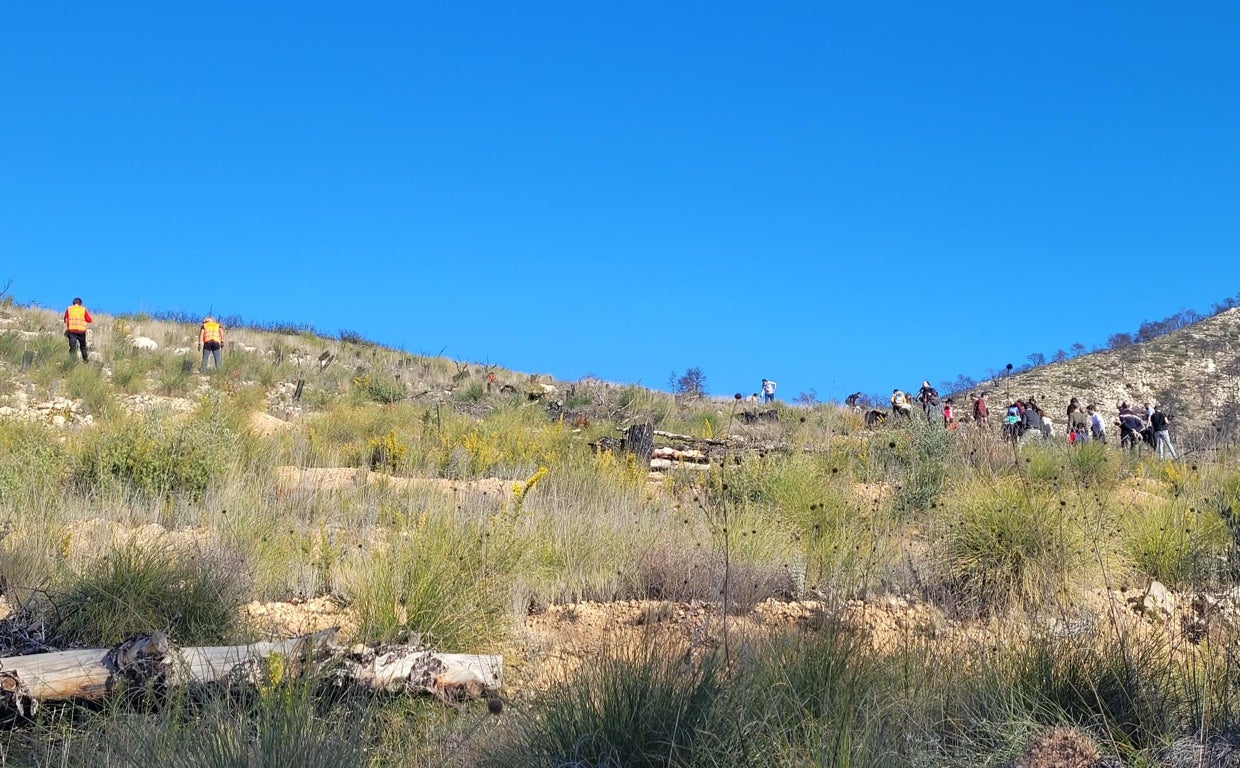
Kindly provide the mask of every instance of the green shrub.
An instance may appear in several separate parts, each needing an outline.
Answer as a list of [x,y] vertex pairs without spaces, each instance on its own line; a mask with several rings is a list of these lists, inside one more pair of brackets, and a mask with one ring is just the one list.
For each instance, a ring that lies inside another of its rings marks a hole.
[[1053,499],[1011,477],[992,484],[971,484],[958,490],[939,510],[941,518],[937,532],[937,565],[944,587],[967,608],[986,612],[1001,606],[1038,606],[1069,591],[1071,575],[1095,563],[1097,543],[1086,539],[1081,518]]
[[888,695],[882,669],[857,635],[838,625],[828,624],[815,633],[781,636],[746,649],[739,674],[734,676],[733,706],[738,720],[745,723],[751,754],[770,756],[772,765],[880,765],[885,743],[897,739],[884,725],[889,716],[877,699]]
[[530,768],[559,768],[563,766],[593,766],[600,768],[650,768],[746,765],[746,751],[729,713],[725,679],[718,655],[708,654],[701,663],[684,663],[685,653],[656,642],[644,642],[633,648],[614,649],[582,666],[575,678],[558,684],[529,714],[521,714],[505,739],[485,749],[478,765],[498,768],[518,765]]
[[182,362],[190,358],[173,358],[172,362],[166,364],[159,371],[156,382],[156,393],[166,396],[183,396],[189,393],[197,383],[196,369],[192,368],[188,371],[184,370]]
[[1227,557],[1233,546],[1232,534],[1224,520],[1216,512],[1187,507],[1182,501],[1172,500],[1151,509],[1135,509],[1123,518],[1123,539],[1125,555],[1141,572],[1173,589],[1187,589],[1215,584],[1226,569]]
[[136,355],[114,363],[112,370],[111,384],[119,390],[127,394],[141,394],[147,389],[147,374],[158,365],[159,359],[150,355]]
[[485,385],[481,382],[475,381],[459,391],[455,395],[455,399],[458,403],[469,404],[478,403],[484,400],[486,396]]
[[201,496],[212,482],[222,479],[236,464],[245,451],[245,439],[218,419],[171,420],[154,416],[130,417],[100,427],[87,434],[78,447],[72,476],[78,487],[91,493],[115,487],[155,496],[183,494],[193,497]]
[[1068,451],[1067,466],[1070,475],[1081,488],[1096,491],[1114,486],[1117,482],[1120,461],[1115,452],[1103,443],[1092,441],[1080,446],[1074,446]]
[[392,376],[379,373],[368,373],[355,377],[352,382],[355,400],[375,402],[382,404],[392,404],[404,401],[408,398],[408,392],[404,384]]
[[385,436],[368,439],[366,446],[369,468],[373,471],[394,473],[405,464],[408,448],[396,438],[395,430],[391,430]]
[[341,562],[336,571],[335,587],[352,606],[357,615],[359,639],[364,642],[396,642],[418,636],[433,647],[463,650],[482,647],[499,633],[508,603],[507,576],[503,561],[506,555],[487,550],[482,531],[438,517],[421,519],[412,530],[389,534],[382,549]]
[[369,764],[364,731],[365,713],[327,710],[319,705],[320,688],[308,681],[294,680],[271,686],[260,697],[214,692],[172,697],[172,704],[152,713],[108,712],[98,718],[90,730],[75,729],[58,739],[58,729],[48,729],[53,737],[30,750],[30,764],[64,766],[68,768],[109,768],[113,766],[168,766],[172,768],[235,768],[265,766],[296,766],[308,768],[355,768]]
[[0,505],[42,497],[58,491],[69,475],[69,456],[58,432],[45,425],[34,423],[0,420]]
[[65,645],[103,647],[115,645],[134,634],[158,630],[167,632],[174,641],[183,645],[220,644],[236,640],[242,607],[247,594],[243,569],[238,562],[230,562],[220,551],[178,550],[160,542],[139,543],[132,541],[113,549],[66,577],[66,582],[48,600],[46,615],[50,631]]
[[66,379],[66,388],[70,397],[81,400],[86,412],[97,417],[108,414],[116,408],[115,398],[110,383],[102,374],[100,369],[93,365],[76,365],[69,370]]
[[1109,637],[1102,640],[1091,636],[1060,637],[1032,636],[1007,645],[982,676],[989,685],[1008,689],[1045,723],[1078,723],[1105,734],[1108,740],[1135,750],[1159,747],[1166,735],[1191,727],[1191,710],[1196,704],[1165,644],[1156,638]]
[[69,542],[69,533],[63,526],[42,521],[35,522],[8,533],[0,540],[0,588],[11,607],[16,611],[38,613],[39,602],[48,594],[47,589],[59,581],[66,563],[66,552]]
[[944,489],[948,473],[948,461],[952,455],[953,434],[939,425],[915,420],[907,429],[879,433],[870,440],[868,459],[880,478],[894,485],[897,490],[892,502],[893,508],[898,511],[915,512],[928,508]]

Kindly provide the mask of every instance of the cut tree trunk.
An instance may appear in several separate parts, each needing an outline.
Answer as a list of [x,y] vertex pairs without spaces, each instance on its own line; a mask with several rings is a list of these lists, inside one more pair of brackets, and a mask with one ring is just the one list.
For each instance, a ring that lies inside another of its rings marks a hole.
[[654,437],[655,431],[650,423],[632,425],[626,430],[623,445],[625,451],[634,455],[640,460],[646,461],[650,459],[654,448]]
[[309,635],[278,641],[235,646],[174,648],[161,633],[137,636],[111,649],[90,649],[0,658],[0,709],[22,716],[31,717],[42,703],[74,700],[99,701],[120,690],[183,686],[190,684],[259,684],[269,679],[273,663],[278,664],[281,678],[321,671],[330,673],[335,679],[377,692],[427,692],[446,700],[479,696],[502,686],[502,656],[437,653],[413,646],[352,647],[348,649],[331,644],[335,628]]

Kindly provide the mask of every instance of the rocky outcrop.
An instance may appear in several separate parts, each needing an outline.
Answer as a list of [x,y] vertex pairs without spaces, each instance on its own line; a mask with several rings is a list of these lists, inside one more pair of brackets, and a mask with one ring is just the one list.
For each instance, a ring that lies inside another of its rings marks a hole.
[[[1052,415],[1061,414],[1072,397],[1097,405],[1103,415],[1112,439],[1116,439],[1117,405],[1125,402],[1136,408],[1145,403],[1161,403],[1172,416],[1173,435],[1204,442],[1216,439],[1240,438],[1240,318],[1240,308],[1227,311],[1149,341],[1115,349],[1102,350],[1008,375],[999,375],[978,384],[971,391],[988,391],[992,414],[1011,400],[1033,398]],[[1057,429],[1057,436],[1063,435],[1062,424]]]
[[28,395],[21,390],[11,396],[9,405],[0,406],[0,418],[42,422],[57,427],[93,423],[93,417],[89,414],[84,413],[81,401],[60,397],[56,397],[46,401],[31,401]]

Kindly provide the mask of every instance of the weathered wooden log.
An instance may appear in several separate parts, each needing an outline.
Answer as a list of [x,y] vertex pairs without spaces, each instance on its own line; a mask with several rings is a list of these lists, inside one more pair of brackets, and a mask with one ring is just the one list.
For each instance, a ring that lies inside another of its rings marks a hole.
[[[708,438],[701,438],[693,436],[674,433],[658,430],[651,430],[651,435],[654,436],[686,443],[693,443],[710,446],[728,446],[729,442]],[[624,428],[617,427],[617,430],[627,432],[635,427]]]
[[343,667],[352,681],[374,691],[399,692],[403,691],[432,693],[445,699],[456,698],[476,698],[488,690],[498,689],[502,684],[502,656],[436,653],[405,646],[388,646],[372,649],[364,647],[357,648],[344,659]]
[[649,467],[652,470],[659,470],[680,469],[702,471],[709,471],[710,465],[706,463],[683,462],[671,459],[655,458],[650,460]]
[[680,450],[668,447],[659,447],[654,449],[652,456],[653,459],[666,459],[685,462],[701,463],[708,462],[709,458],[704,452],[696,450]]
[[411,646],[385,646],[374,650],[363,645],[348,649],[330,644],[336,628],[281,641],[235,646],[174,648],[160,632],[134,637],[111,649],[90,649],[0,658],[0,709],[28,717],[34,714],[42,703],[74,700],[99,701],[118,689],[180,686],[198,683],[259,684],[265,679],[269,660],[279,657],[282,677],[295,677],[310,671],[330,669],[335,679],[378,692],[431,692],[446,700],[480,696],[502,686],[502,656],[438,653]]

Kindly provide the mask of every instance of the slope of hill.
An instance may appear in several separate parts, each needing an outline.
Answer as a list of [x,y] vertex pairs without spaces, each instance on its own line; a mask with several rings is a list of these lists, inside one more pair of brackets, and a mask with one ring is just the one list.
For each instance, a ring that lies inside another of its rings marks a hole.
[[1077,396],[1083,404],[1094,403],[1113,421],[1120,402],[1137,407],[1144,403],[1161,403],[1173,416],[1182,440],[1203,446],[1220,437],[1231,442],[1238,436],[1240,405],[1240,308],[1233,309],[1148,341],[1121,348],[1096,352],[981,383],[974,391],[988,390],[992,408],[1016,398],[1034,398],[1062,426],[1063,414],[1070,399]]
[[[57,312],[0,304],[0,591],[11,615],[0,621],[0,657],[51,647],[113,648],[135,634],[165,627],[174,646],[235,644],[338,625],[345,641],[369,647],[420,643],[451,652],[503,655],[503,691],[486,703],[361,696],[294,680],[301,665],[278,662],[250,693],[209,688],[169,702],[162,691],[71,716],[14,718],[17,697],[0,690],[0,715],[17,724],[0,732],[0,751],[12,765],[196,764],[196,756],[222,748],[218,765],[459,766],[659,765],[674,768],[828,765],[1060,765],[1045,755],[1065,753],[1079,766],[1215,764],[1240,728],[1240,538],[1240,472],[1226,461],[1167,462],[1107,445],[1011,444],[984,430],[950,430],[922,418],[865,429],[859,412],[834,404],[753,408],[586,380],[571,383],[308,334],[233,328],[221,370],[199,374],[195,324],[100,316],[91,331],[92,363],[70,359]],[[1131,350],[1104,353],[1007,378],[993,388],[1054,403],[1071,395],[1102,400],[1196,397],[1218,412],[1229,392],[1211,378],[1231,371],[1232,313]],[[615,438],[628,426],[657,426],[659,475]],[[23,690],[16,666],[5,665],[6,691]]]

